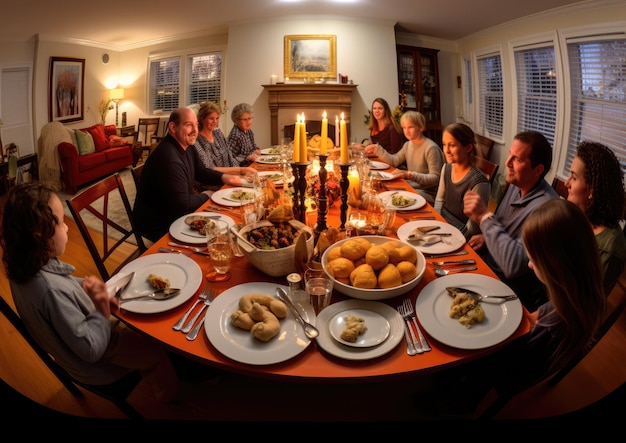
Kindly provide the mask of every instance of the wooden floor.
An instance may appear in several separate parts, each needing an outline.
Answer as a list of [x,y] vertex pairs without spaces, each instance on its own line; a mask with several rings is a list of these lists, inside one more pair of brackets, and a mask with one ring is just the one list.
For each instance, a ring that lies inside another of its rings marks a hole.
[[[218,383],[183,383],[185,407],[167,408],[155,404],[140,386],[131,396],[131,403],[154,423],[172,423],[186,419],[198,424],[205,421],[226,422],[281,422],[285,421],[366,422],[422,420],[438,419],[424,410],[429,410],[420,401],[420,393],[428,379],[363,384],[331,385],[297,384],[251,378],[223,372]],[[509,420],[545,418],[577,420],[585,414],[600,414],[604,417],[616,417],[615,411],[624,411],[626,371],[626,315],[622,315],[618,322],[585,359],[563,380],[555,387],[547,388],[541,385],[515,398],[494,419],[507,424]],[[0,378],[6,383],[0,393],[3,410],[20,415],[22,408],[29,411],[34,408],[38,416],[48,416],[56,420],[80,421],[86,418],[125,419],[124,415],[110,403],[87,392],[84,399],[74,398],[60,383],[32,351],[4,317],[0,315],[0,335],[2,339],[0,350]],[[79,233],[70,218],[70,241],[62,259],[76,265],[76,275],[80,276],[95,273],[95,267],[87,253]],[[0,293],[12,303],[6,277],[0,272]],[[303,399],[311,400],[310,407],[303,406]],[[616,409],[606,403],[618,401]],[[117,419],[115,423],[129,423]]]

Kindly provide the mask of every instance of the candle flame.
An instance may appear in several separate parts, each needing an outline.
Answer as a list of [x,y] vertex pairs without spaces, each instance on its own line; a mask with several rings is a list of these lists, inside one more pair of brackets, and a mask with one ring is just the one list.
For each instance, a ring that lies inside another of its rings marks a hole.
[[327,118],[327,114],[325,110],[323,113],[323,119],[326,119]]
[[341,120],[344,120],[344,114],[342,111],[341,116]]

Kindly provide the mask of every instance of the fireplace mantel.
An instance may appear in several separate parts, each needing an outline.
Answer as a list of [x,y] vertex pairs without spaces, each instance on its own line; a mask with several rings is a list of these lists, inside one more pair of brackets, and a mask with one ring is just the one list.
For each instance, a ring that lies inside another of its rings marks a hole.
[[321,84],[287,83],[281,84],[262,85],[269,93],[269,106],[271,121],[271,141],[273,145],[278,144],[282,136],[284,126],[295,123],[297,114],[304,113],[307,120],[321,120],[323,111],[327,111],[328,121],[334,123],[335,116],[340,116],[344,112],[344,118],[349,124],[351,110],[352,94],[358,86],[353,84],[325,83]]

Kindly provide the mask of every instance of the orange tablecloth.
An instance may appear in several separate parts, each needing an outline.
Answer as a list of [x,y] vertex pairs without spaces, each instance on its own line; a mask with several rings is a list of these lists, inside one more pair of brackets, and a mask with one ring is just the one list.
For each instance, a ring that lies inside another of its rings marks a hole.
[[[482,350],[465,350],[449,347],[437,342],[424,331],[433,351],[408,357],[404,338],[396,348],[387,354],[372,360],[362,361],[345,360],[329,355],[314,342],[299,355],[282,363],[265,366],[242,364],[222,355],[209,341],[203,330],[195,341],[188,341],[183,333],[173,330],[172,326],[187,310],[198,297],[194,297],[180,307],[164,313],[145,315],[119,311],[116,315],[133,328],[156,339],[166,346],[201,362],[227,370],[262,377],[286,378],[292,380],[357,381],[363,379],[416,375],[439,370],[484,356],[529,331],[528,311],[524,310],[524,316],[515,333],[502,344]],[[213,287],[220,291],[245,282],[269,282],[287,285],[286,279],[270,277],[253,267],[244,256],[233,260],[230,281],[214,283]],[[427,258],[427,268],[418,286],[408,294],[388,300],[380,301],[395,308],[403,298],[409,296],[414,304],[424,286],[436,278],[430,263],[433,259]],[[404,217],[421,216],[434,216],[438,220],[445,221],[429,204],[424,208],[433,212],[424,214],[398,212],[394,225],[395,229],[405,222]],[[464,244],[470,255],[460,257],[476,259],[478,269],[475,273],[496,277],[470,246]],[[328,210],[327,226],[340,227],[340,200]],[[145,254],[158,253],[158,248],[164,246],[170,241],[176,241],[168,233],[150,248]],[[208,257],[194,253],[191,258],[197,262],[205,274],[208,270]],[[408,190],[412,189],[403,179],[385,182],[389,188],[403,187]],[[240,221],[238,209],[223,211],[234,220]],[[214,211],[209,206],[220,206],[210,201],[197,210]],[[335,292],[331,302],[335,302],[350,298]]]

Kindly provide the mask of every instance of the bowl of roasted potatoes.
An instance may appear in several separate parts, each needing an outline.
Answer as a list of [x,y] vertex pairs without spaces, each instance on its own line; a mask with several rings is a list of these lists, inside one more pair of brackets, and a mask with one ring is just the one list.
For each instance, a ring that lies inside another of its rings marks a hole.
[[372,235],[346,238],[335,243],[324,251],[321,261],[324,271],[334,279],[334,289],[343,294],[354,298],[366,300],[380,300],[392,298],[406,293],[417,286],[424,274],[426,267],[426,261],[424,255],[417,249],[405,242],[387,237]]

